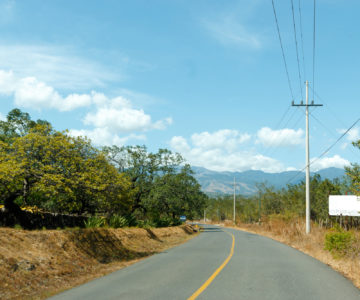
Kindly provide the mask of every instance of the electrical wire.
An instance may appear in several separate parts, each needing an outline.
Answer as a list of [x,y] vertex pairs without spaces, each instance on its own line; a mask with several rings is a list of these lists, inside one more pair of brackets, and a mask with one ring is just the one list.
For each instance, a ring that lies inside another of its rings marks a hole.
[[280,45],[281,47],[283,60],[287,77],[289,87],[292,99],[293,101],[294,99],[294,95],[290,79],[287,65],[285,55],[283,46],[280,32],[279,25],[278,21],[275,7],[274,0],[272,0],[272,4],[275,21],[279,39]]
[[329,111],[338,122],[345,127],[349,126],[339,118],[338,117],[334,111],[330,108],[329,104],[324,98],[320,97],[316,91],[309,85],[309,87],[311,90],[320,101],[328,105],[324,106],[325,108],[329,110]]
[[298,0],[298,7],[299,13],[300,27],[301,45],[302,52],[303,70],[303,75],[305,79],[306,77],[306,67],[305,63],[304,46],[303,38],[302,21],[302,15],[301,6],[301,2],[302,1]]
[[301,76],[300,65],[298,49],[297,35],[295,17],[293,0],[291,0],[292,17],[293,23],[294,34],[295,44],[296,53],[298,69],[299,85],[300,87],[301,97],[303,100],[303,88]]
[[[316,0],[314,0],[313,11],[313,46],[313,80],[312,84],[313,86],[313,90],[315,90],[315,59],[316,41]],[[313,93],[313,100],[314,98],[314,91]]]
[[[326,126],[318,119],[311,113],[309,113],[312,118],[316,121],[325,129],[335,138],[337,137],[333,132],[332,130],[331,130]],[[358,157],[360,158],[360,154],[352,148],[348,148],[346,149],[350,149],[350,151]]]
[[312,161],[302,169],[294,176],[289,180],[288,180],[287,184],[294,180],[297,176],[303,172],[307,167],[312,165],[313,164],[329,152],[344,136],[360,121],[360,118],[359,118],[337,139],[334,143],[329,146],[326,150],[322,152],[322,154]]

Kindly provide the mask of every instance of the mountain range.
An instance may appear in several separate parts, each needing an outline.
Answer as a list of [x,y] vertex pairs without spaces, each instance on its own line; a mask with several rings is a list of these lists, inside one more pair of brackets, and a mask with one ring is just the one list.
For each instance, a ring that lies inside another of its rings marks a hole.
[[[194,172],[194,176],[198,181],[202,187],[202,191],[210,195],[215,195],[232,194],[233,190],[234,176],[236,180],[236,194],[251,195],[257,192],[256,183],[265,183],[278,189],[285,187],[288,183],[295,184],[305,180],[305,172],[299,173],[299,171],[289,171],[278,173],[267,173],[257,170],[250,170],[242,172],[227,172],[229,171],[221,172],[213,171],[202,167],[191,167]],[[326,178],[332,180],[336,178],[342,178],[345,174],[344,169],[331,167],[317,171],[310,175],[319,174],[323,180]]]

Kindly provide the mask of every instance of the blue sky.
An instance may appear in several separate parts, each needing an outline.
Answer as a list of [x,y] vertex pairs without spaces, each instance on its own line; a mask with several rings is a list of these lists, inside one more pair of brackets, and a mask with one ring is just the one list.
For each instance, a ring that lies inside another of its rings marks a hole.
[[[126,145],[145,144],[151,152],[164,147],[179,152],[193,165],[220,171],[242,171],[251,169],[275,172],[303,168],[305,159],[304,148],[304,110],[290,106],[292,98],[286,75],[270,0],[236,1],[135,0],[127,1],[70,1],[0,0],[0,117],[4,118],[9,110],[16,107],[30,113],[33,119],[47,119],[59,130],[69,129],[72,135],[88,135],[96,145]],[[297,33],[301,80],[299,79],[292,18],[291,1],[274,0],[295,102],[299,102],[304,96],[304,81],[309,79],[311,88],[316,91],[315,102],[325,104],[320,108],[312,109],[310,122],[311,158],[315,159],[359,118],[360,72],[359,12],[360,2],[355,0],[316,0],[316,31],[315,77],[313,82],[313,1],[301,1],[303,45],[301,41],[299,10],[299,0],[293,0]],[[340,167],[359,160],[360,154],[349,142],[360,138],[359,123],[328,153],[312,165],[313,170],[334,166]]]

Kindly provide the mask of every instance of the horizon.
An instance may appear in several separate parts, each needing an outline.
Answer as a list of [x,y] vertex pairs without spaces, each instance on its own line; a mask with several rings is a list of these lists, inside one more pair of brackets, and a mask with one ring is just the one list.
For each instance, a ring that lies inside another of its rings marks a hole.
[[[261,170],[251,169],[246,170],[242,171],[219,171],[213,170],[203,167],[199,166],[191,165],[191,168],[200,168],[205,169],[209,171],[220,173],[242,173],[250,171],[253,171],[258,172],[256,171],[262,172],[266,174],[274,174],[290,172],[299,173],[304,173],[305,175],[305,170],[293,170],[277,172],[265,172]],[[345,168],[331,167],[326,167],[328,168],[324,168],[317,170],[310,170],[311,173],[317,173],[324,170],[332,169],[343,170],[345,171]]]

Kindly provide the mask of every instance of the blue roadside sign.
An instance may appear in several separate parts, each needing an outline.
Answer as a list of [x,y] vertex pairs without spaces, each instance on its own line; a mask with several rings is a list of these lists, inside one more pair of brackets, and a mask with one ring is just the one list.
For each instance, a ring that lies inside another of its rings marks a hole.
[[186,221],[186,216],[180,216],[180,221]]

